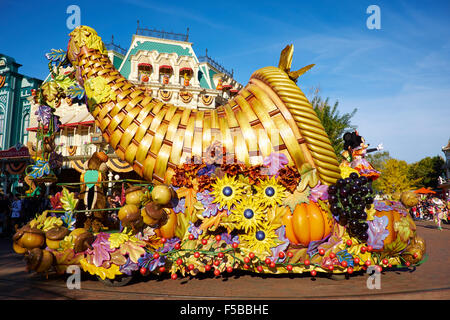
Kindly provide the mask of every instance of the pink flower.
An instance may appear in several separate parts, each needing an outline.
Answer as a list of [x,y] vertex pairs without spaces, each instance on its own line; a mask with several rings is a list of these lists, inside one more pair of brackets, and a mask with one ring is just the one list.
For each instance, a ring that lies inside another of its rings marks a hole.
[[281,153],[271,153],[269,156],[264,159],[264,166],[268,166],[268,174],[272,176],[277,175],[279,170],[289,163],[289,162],[285,154]]

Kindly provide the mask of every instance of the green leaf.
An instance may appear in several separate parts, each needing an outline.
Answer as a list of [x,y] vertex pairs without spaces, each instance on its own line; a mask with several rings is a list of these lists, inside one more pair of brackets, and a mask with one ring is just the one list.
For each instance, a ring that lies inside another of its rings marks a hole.
[[402,241],[400,237],[401,236],[397,236],[396,240],[391,243],[384,246],[384,249],[383,256],[393,256],[399,253],[404,250],[407,246],[407,243]]
[[75,194],[70,192],[69,192],[67,188],[63,188],[62,193],[60,200],[62,204],[63,209],[66,211],[74,211],[78,203],[78,199],[76,199]]
[[176,236],[180,239],[184,239],[185,236],[188,230],[189,224],[189,220],[187,216],[181,212],[177,215],[177,226],[175,232],[175,236]]
[[288,195],[283,201],[283,205],[285,206],[289,206],[290,207],[292,213],[295,209],[295,208],[298,204],[305,203],[309,203],[310,190],[309,188],[305,188],[305,190],[301,192],[298,189],[294,191],[294,193]]

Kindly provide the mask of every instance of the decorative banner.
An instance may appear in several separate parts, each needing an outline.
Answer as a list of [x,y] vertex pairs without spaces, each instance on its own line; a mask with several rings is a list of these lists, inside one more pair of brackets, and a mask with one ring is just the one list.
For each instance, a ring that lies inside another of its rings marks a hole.
[[6,76],[0,76],[0,88],[2,88],[4,86],[6,78]]
[[7,150],[1,151],[0,152],[0,159],[7,159],[16,158],[14,159],[21,158],[26,158],[30,157],[30,155],[27,147],[25,146],[21,146],[19,149],[15,147],[12,147]]
[[201,96],[203,104],[208,106],[212,103],[214,99],[213,96],[203,95]]
[[180,91],[180,96],[181,100],[185,103],[187,103],[191,102],[193,97],[192,93],[185,91]]
[[159,94],[160,98],[164,101],[169,101],[172,97],[173,92],[164,90],[159,90]]
[[[122,173],[130,172],[134,169],[128,163],[119,159],[112,159],[110,158],[106,164],[109,169],[115,172]],[[85,170],[85,161],[81,160],[71,160],[70,162],[73,169],[74,169],[80,173],[83,173]]]
[[27,166],[27,163],[25,162],[14,162],[10,163],[7,163],[5,167],[6,167],[6,171],[13,175],[18,174],[16,175],[22,174]]

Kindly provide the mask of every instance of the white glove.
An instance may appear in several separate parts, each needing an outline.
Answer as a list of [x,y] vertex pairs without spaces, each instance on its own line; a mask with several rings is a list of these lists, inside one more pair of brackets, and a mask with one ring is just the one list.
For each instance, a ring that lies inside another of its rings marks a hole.
[[377,147],[377,149],[378,151],[383,150],[383,145],[381,142]]

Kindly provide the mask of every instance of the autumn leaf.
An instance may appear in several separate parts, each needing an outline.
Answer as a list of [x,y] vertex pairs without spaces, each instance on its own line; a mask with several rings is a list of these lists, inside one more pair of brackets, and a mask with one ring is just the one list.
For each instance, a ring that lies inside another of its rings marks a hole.
[[118,248],[120,247],[120,245],[129,240],[129,235],[126,233],[112,233],[109,238],[110,246],[111,249]]
[[205,230],[215,231],[219,225],[222,217],[227,216],[227,211],[225,210],[223,210],[219,212],[218,211],[217,215],[209,218],[205,218],[200,226],[200,229],[207,231]]
[[67,188],[63,188],[61,195],[60,201],[64,210],[67,211],[71,211],[73,212],[76,208],[78,201],[76,198],[74,193],[69,192]]
[[181,187],[176,191],[179,198],[185,198],[185,212],[188,216],[190,221],[192,218],[194,209],[197,202],[198,202],[197,197],[197,193],[195,189],[191,188]]
[[312,165],[311,165],[307,163],[303,164],[300,170],[301,178],[301,180],[296,190],[300,192],[302,192],[308,187],[313,188],[317,185],[319,181],[317,171],[316,169],[312,167]]
[[285,206],[289,206],[290,207],[292,213],[295,209],[295,208],[298,204],[305,203],[309,203],[310,188],[306,188],[303,192],[301,192],[297,189],[292,194],[288,193],[287,192],[288,196],[284,199],[282,204]]
[[70,248],[63,251],[52,251],[56,261],[55,267],[58,274],[63,274],[65,273],[68,266],[73,265],[78,265],[80,261],[80,260],[84,258],[84,254],[80,253],[76,254],[73,249]]
[[103,263],[105,261],[109,261],[110,259],[110,252],[114,251],[115,250],[110,248],[110,244],[108,240],[109,236],[109,234],[101,233],[96,236],[96,239],[91,245],[93,249],[87,249],[86,253],[93,256],[93,262],[95,266],[100,267]]
[[185,236],[188,230],[189,224],[189,220],[185,214],[181,212],[177,215],[177,226],[175,230],[175,236],[179,238],[180,239],[184,239]]
[[124,255],[128,254],[129,257],[132,262],[137,263],[139,258],[144,254],[145,254],[145,250],[141,247],[145,247],[145,242],[141,241],[127,241],[120,246],[119,251],[122,255]]
[[411,229],[410,230],[410,225],[408,219],[404,218],[403,218],[394,223],[394,229],[397,233],[400,240],[401,241],[406,243],[413,233]]

